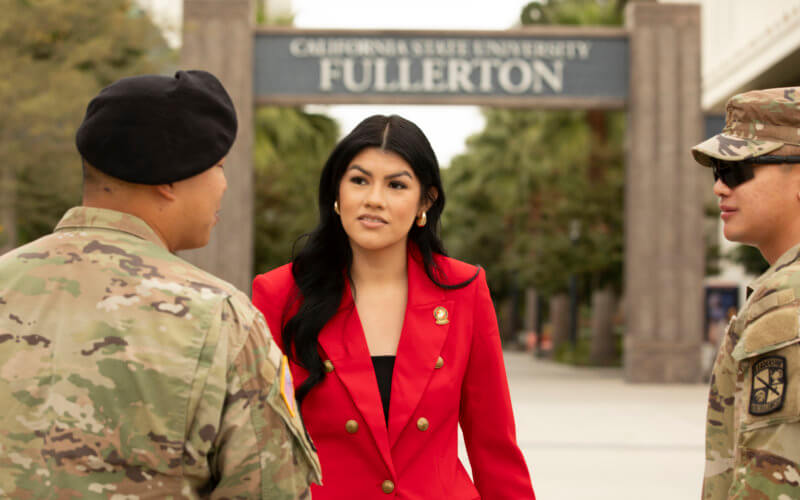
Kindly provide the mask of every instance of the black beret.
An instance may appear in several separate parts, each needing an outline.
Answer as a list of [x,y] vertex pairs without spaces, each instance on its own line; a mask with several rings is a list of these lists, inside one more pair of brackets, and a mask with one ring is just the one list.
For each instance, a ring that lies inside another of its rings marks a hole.
[[77,149],[89,164],[110,176],[133,183],[154,185],[170,183],[191,177],[213,166],[228,153],[235,139],[237,128],[236,113],[230,97],[218,79],[207,71],[177,71],[174,76],[146,75],[124,78],[103,89],[89,104],[83,121],[76,134]]

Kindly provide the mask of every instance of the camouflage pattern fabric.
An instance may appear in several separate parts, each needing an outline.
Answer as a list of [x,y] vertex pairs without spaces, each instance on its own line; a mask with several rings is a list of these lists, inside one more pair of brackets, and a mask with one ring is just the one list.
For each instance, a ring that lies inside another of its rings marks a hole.
[[800,145],[800,139],[800,96],[800,88],[788,87],[772,89],[751,91],[733,96],[726,105],[726,125],[721,133],[699,144],[692,149],[693,156],[698,163],[708,167],[712,166],[710,158],[731,161],[738,161],[770,153],[787,144]]
[[241,291],[169,253],[152,229],[137,217],[108,210],[78,207],[66,213],[54,233],[0,257],[0,498],[107,499],[229,498],[308,499],[310,481],[320,482],[320,467],[299,415],[292,415],[281,394],[280,374],[287,369],[261,315]]
[[800,497],[800,244],[786,252],[752,286],[753,291],[745,305],[730,322],[718,354],[711,379],[706,428],[706,462],[702,498],[707,500],[730,499],[792,500]]

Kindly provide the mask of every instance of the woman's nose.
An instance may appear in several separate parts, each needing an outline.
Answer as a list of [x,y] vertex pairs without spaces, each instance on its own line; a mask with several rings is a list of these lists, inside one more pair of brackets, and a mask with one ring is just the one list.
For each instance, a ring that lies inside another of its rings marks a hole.
[[384,193],[382,187],[376,183],[369,190],[365,201],[367,205],[375,207],[383,208],[385,205],[385,200]]

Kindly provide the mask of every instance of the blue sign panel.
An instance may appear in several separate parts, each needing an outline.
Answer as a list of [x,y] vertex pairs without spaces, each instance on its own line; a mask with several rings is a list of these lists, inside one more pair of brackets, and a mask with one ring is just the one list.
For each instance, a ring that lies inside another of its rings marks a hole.
[[530,98],[562,99],[574,105],[582,100],[612,107],[624,105],[628,92],[629,47],[627,34],[623,30],[592,28],[585,30],[569,30],[478,32],[369,32],[278,29],[257,30],[255,41],[255,75],[254,90],[258,101],[293,102],[420,102],[492,104],[503,100],[518,104]]

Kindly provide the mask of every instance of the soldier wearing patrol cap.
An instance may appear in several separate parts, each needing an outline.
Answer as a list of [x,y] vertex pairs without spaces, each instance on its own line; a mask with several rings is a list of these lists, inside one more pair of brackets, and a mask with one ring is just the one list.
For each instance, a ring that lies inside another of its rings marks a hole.
[[240,290],[176,257],[174,251],[204,246],[216,221],[226,182],[222,165],[236,135],[236,113],[228,94],[216,77],[204,71],[178,71],[173,77],[150,75],[125,78],[110,85],[91,101],[75,138],[84,168],[83,204],[65,213],[53,233],[0,257],[0,458],[0,498],[307,498],[311,481],[320,482],[320,465],[292,401],[290,372],[261,315]]
[[752,91],[735,96],[727,103],[725,128],[722,133],[694,147],[691,152],[699,163],[712,169],[726,238],[757,247],[772,266],[748,288],[749,298],[737,315],[731,320],[716,359],[711,380],[706,426],[706,462],[702,498],[707,499],[740,499],[751,498],[800,499],[800,87]]

